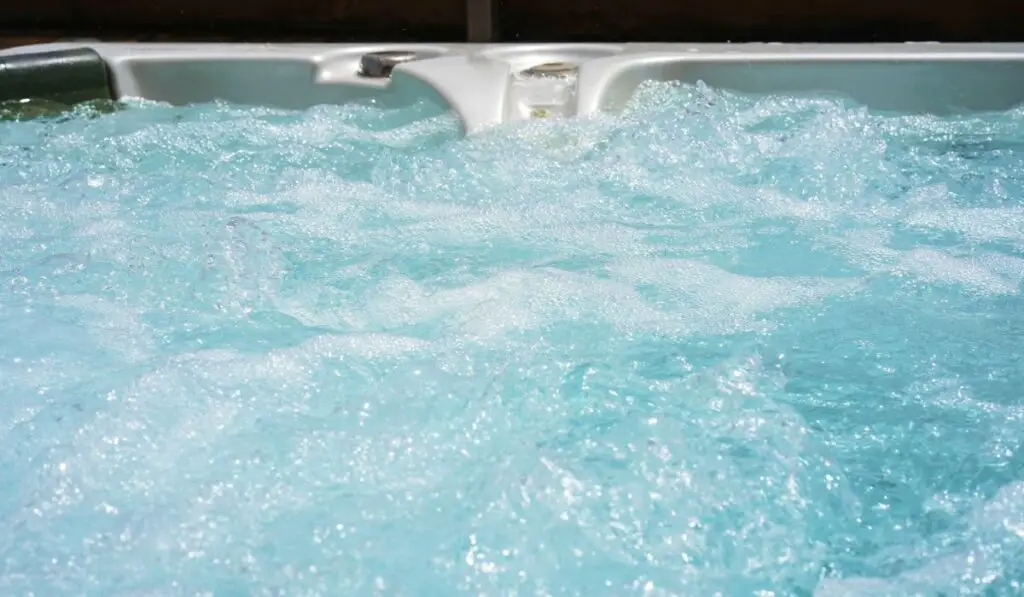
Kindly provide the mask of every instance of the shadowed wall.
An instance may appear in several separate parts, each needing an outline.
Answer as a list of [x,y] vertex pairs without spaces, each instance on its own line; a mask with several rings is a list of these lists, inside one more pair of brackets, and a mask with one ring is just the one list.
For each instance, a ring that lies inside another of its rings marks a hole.
[[[944,3],[928,0],[599,0],[495,0],[494,9],[498,41],[558,41],[563,40],[630,41],[1024,41],[1024,2],[1007,0],[979,0]],[[110,39],[151,39],[267,41],[464,41],[466,37],[466,0],[40,0],[8,1],[0,12],[0,36],[27,41],[53,37],[83,36]]]

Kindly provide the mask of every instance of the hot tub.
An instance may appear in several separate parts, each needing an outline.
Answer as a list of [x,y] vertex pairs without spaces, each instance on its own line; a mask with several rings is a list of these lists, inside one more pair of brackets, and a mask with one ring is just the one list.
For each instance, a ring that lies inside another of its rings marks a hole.
[[[0,595],[363,595],[726,596],[1019,595],[1024,577],[1024,135],[1024,45],[744,46],[639,45],[212,45],[92,43],[21,48],[1,55],[0,169]],[[32,119],[16,110],[26,96],[52,102]]]
[[1017,105],[1024,97],[1021,73],[1024,48],[1021,44],[944,44],[922,43],[862,45],[762,44],[718,45],[670,44],[405,45],[401,44],[354,45],[148,44],[91,43],[27,46],[0,52],[6,58],[38,56],[26,70],[32,83],[9,82],[4,93],[14,98],[16,85],[39,86],[43,94],[62,92],[61,86],[91,85],[96,79],[66,77],[68,52],[76,56],[75,68],[87,71],[102,62],[109,71],[111,92],[117,97],[137,97],[180,105],[214,100],[288,108],[371,100],[399,106],[420,99],[451,107],[460,117],[468,134],[501,122],[535,118],[570,117],[620,109],[642,81],[703,81],[713,87],[753,93],[828,93],[846,96],[872,108],[905,112],[944,113],[977,110],[1001,110]]

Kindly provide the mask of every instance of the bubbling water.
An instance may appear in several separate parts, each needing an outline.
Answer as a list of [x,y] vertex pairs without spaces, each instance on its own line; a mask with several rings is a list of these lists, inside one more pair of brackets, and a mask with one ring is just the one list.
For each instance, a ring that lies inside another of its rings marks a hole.
[[299,112],[211,104],[177,108],[144,102],[115,113],[0,124],[0,284],[0,446],[0,593],[12,594],[195,595],[1012,595],[1024,580],[1022,361],[1017,339],[1024,328],[1023,111],[938,118],[883,115],[832,97],[749,97],[693,85],[644,84],[623,114],[557,122],[521,123],[461,139],[455,118],[420,105],[393,111],[368,106],[318,107]]

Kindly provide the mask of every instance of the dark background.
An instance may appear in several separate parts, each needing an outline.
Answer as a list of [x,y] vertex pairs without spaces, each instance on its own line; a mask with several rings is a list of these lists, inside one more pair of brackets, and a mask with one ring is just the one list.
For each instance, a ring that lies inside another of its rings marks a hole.
[[[494,41],[682,41],[699,42],[788,41],[792,42],[909,41],[1024,41],[1024,0],[961,0],[955,3],[930,0],[493,0]],[[84,37],[111,40],[198,41],[467,41],[467,3],[485,0],[4,0],[0,9],[0,43],[5,46],[64,38]]]

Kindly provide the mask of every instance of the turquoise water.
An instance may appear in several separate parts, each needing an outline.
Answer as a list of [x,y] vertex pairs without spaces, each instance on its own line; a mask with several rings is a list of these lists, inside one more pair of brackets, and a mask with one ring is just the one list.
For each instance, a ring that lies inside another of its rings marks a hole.
[[459,140],[455,120],[421,106],[386,112],[362,105],[289,112],[214,104],[181,108],[144,103],[119,113],[0,125],[0,595],[214,596],[740,596],[1017,595],[1024,578],[1024,111],[951,118],[882,115],[828,98],[747,98],[698,87],[649,85],[621,116],[509,126]]

